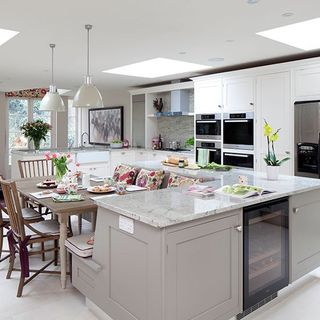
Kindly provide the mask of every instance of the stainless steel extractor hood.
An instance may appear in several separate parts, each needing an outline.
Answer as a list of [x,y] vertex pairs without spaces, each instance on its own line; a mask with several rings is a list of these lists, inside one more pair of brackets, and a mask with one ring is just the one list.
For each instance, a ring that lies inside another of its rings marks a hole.
[[190,100],[189,91],[187,90],[180,89],[182,90],[175,90],[171,91],[171,95],[170,102],[169,111],[159,112],[155,114],[158,117],[167,116],[165,117],[174,116],[179,116],[190,115],[189,107],[190,103],[189,98]]

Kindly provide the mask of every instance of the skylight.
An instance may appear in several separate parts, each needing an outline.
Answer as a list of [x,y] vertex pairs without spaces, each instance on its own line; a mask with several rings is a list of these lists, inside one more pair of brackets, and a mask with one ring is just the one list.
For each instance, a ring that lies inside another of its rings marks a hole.
[[0,27],[0,46],[2,45],[15,36],[20,32],[10,30],[2,29]]
[[320,39],[319,35],[320,31],[320,17],[315,19],[309,20],[302,22],[293,24],[264,31],[256,33],[259,35],[282,43],[304,50],[312,50],[320,48]]
[[182,61],[175,60],[164,58],[156,58],[132,64],[108,70],[102,71],[107,73],[123,75],[139,77],[148,78],[155,78],[177,74],[189,72],[205,70],[210,68],[210,66],[201,65]]

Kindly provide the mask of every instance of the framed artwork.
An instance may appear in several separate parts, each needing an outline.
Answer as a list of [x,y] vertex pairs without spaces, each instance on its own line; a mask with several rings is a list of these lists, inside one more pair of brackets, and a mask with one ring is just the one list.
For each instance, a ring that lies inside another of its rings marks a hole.
[[92,144],[102,145],[106,145],[110,144],[114,140],[119,140],[123,141],[123,106],[119,106],[117,107],[110,107],[89,109],[89,113],[88,117],[89,121],[89,143]]

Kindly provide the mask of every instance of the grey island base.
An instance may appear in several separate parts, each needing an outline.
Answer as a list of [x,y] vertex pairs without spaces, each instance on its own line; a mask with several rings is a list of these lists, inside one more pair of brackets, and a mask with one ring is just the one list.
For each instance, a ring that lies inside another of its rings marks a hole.
[[[207,199],[203,199],[188,195],[183,189],[142,192],[122,197],[104,198],[97,200],[98,212],[95,243],[93,257],[88,259],[83,259],[73,256],[73,285],[87,297],[88,305],[94,312],[100,311],[107,319],[122,320],[200,320],[229,319],[243,311],[243,233],[241,228],[244,208],[257,203],[285,197],[289,197],[289,283],[293,282],[320,265],[320,180],[285,176],[281,176],[279,181],[267,181],[262,175],[246,172],[251,183],[277,192],[268,195],[242,200],[234,200],[229,197],[217,196]],[[236,183],[240,172],[234,171],[210,183],[217,188],[222,185]]]

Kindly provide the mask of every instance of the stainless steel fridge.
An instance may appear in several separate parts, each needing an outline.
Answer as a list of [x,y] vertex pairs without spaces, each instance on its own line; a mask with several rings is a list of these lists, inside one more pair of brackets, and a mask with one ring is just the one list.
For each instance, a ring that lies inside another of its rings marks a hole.
[[316,178],[320,178],[319,160],[320,158],[319,140],[320,134],[320,101],[309,101],[305,102],[296,102],[294,106],[295,110],[294,114],[295,116],[295,125],[294,129],[295,139],[295,175],[300,176]]

